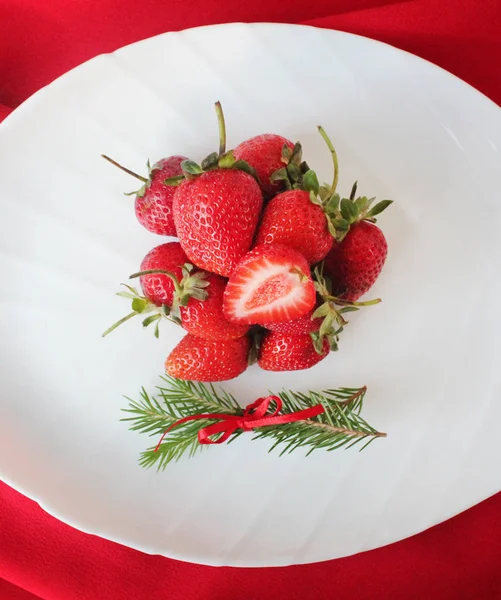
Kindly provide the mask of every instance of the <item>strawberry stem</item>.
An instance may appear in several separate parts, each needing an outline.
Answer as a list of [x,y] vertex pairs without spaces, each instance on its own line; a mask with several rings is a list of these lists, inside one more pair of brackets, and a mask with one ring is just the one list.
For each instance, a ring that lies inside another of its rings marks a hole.
[[102,335],[102,338],[106,336],[117,328],[125,322],[132,318],[138,314],[136,311],[133,311],[115,323],[106,330]]
[[218,100],[215,104],[215,108],[218,122],[219,134],[219,156],[221,156],[225,153],[226,149],[226,132],[225,121],[221,103]]
[[148,179],[138,174],[123,166],[111,158],[106,155],[102,154],[101,155],[102,157],[113,165],[130,175],[143,182],[143,183],[147,183]]
[[331,196],[335,191],[338,183],[339,173],[339,168],[337,154],[332,143],[330,139],[325,131],[322,126],[318,126],[318,130],[320,133],[331,153],[333,164],[334,173],[333,178],[333,182],[331,188]]

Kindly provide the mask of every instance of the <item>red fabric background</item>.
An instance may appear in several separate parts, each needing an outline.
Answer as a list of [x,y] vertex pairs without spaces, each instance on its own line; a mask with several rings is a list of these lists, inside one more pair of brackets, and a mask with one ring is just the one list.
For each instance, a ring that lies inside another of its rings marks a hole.
[[[113,600],[117,599],[152,600],[300,600],[319,599],[356,600],[440,600],[501,599],[501,494],[438,526],[412,538],[375,551],[340,560],[304,566],[253,570],[203,567],[147,555],[78,531],[49,516],[36,504],[0,482],[0,600]],[[420,55],[455,73],[501,104],[501,2],[497,0],[303,0],[256,0],[243,4],[210,0],[72,0],[0,0],[0,120],[32,93],[81,61],[151,35],[198,25],[235,21],[271,21],[304,23],[354,32],[387,42]]]

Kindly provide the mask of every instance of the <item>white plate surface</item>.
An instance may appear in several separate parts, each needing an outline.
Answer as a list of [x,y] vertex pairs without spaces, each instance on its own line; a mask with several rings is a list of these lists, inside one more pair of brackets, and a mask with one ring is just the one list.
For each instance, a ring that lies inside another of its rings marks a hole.
[[[90,61],[36,94],[0,126],[0,267],[3,282],[0,321],[2,339],[0,425],[0,464],[4,480],[39,502],[52,514],[83,530],[150,552],[195,562],[217,565],[272,566],[332,559],[381,546],[426,529],[500,490],[499,433],[501,414],[500,241],[501,110],[481,94],[449,74],[413,56],[373,41],[342,33],[294,26],[233,24],[162,35]],[[353,315],[338,352],[310,371],[291,374],[267,374],[254,367],[228,386],[244,404],[282,386],[303,390],[368,384],[365,417],[390,435],[364,452],[315,453],[306,460],[300,452],[281,458],[267,452],[268,444],[242,436],[234,445],[211,448],[196,459],[180,461],[161,474],[137,467],[137,454],[152,442],[119,422],[124,393],[136,397],[141,385],[153,390],[167,352],[182,335],[165,327],[160,342],[131,322],[103,341],[99,334],[128,308],[114,293],[150,248],[162,241],[136,223],[131,200],[120,192],[134,188],[135,182],[99,158],[102,151],[140,172],[146,160],[176,153],[201,157],[217,147],[213,101],[221,99],[226,112],[230,146],[257,133],[272,131],[303,142],[306,155],[325,179],[330,178],[329,156],[315,128],[321,122],[336,142],[341,162],[340,190],[346,194],[357,178],[360,192],[397,201],[379,220],[389,242],[389,260],[372,294],[385,298],[382,304]]]

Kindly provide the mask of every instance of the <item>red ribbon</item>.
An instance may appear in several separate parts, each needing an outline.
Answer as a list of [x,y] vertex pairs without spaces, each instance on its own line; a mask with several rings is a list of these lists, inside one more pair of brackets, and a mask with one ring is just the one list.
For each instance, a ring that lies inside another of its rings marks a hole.
[[[260,398],[245,408],[243,415],[219,414],[221,413],[192,415],[180,419],[173,424],[164,432],[155,449],[156,453],[166,435],[177,426],[190,421],[204,419],[216,419],[221,422],[200,429],[198,433],[199,444],[220,444],[224,442],[238,429],[249,431],[259,427],[284,424],[305,420],[319,415],[324,412],[324,407],[319,404],[303,410],[292,413],[280,415],[278,414],[282,408],[282,401],[277,395]],[[275,409],[267,415],[271,402],[275,402]],[[222,434],[214,440],[210,436]]]

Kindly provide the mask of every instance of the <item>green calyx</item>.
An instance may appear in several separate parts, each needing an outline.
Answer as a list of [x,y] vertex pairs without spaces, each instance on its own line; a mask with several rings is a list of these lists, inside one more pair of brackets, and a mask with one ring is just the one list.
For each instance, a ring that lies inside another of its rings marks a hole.
[[147,298],[139,294],[138,290],[126,284],[122,284],[126,289],[126,291],[120,291],[115,295],[131,300],[131,312],[108,328],[102,335],[102,338],[106,336],[128,320],[138,315],[149,315],[143,321],[143,327],[147,327],[152,324],[155,323],[154,333],[155,337],[159,338],[159,322],[163,317],[179,325],[182,324],[177,316],[171,314],[171,309],[168,305],[157,306]]
[[291,186],[297,189],[302,189],[309,192],[311,202],[321,207],[325,213],[329,232],[339,242],[343,240],[353,224],[363,220],[376,223],[375,217],[385,210],[392,202],[391,200],[382,200],[374,205],[375,198],[360,197],[356,198],[357,182],[353,185],[349,198],[342,198],[336,191],[339,178],[339,165],[336,151],[330,139],[322,127],[318,125],[318,130],[326,144],[331,154],[333,166],[333,180],[331,184],[320,185],[315,171],[309,169],[302,174],[301,180],[297,185]]
[[312,315],[312,319],[320,318],[324,319],[318,331],[310,333],[315,350],[322,355],[324,351],[324,341],[327,339],[331,351],[338,351],[339,336],[349,322],[343,317],[346,313],[358,311],[362,307],[375,305],[381,302],[381,298],[363,302],[350,302],[332,295],[332,287],[330,279],[323,275],[323,263],[314,269],[314,283],[317,294],[321,297],[323,301],[318,307]]
[[130,175],[141,181],[143,185],[137,190],[130,192],[125,192],[124,195],[129,196],[134,196],[143,197],[146,191],[151,184],[153,172],[159,168],[157,164],[151,165],[149,159],[147,162],[148,178],[144,177],[125,167],[113,159],[106,155],[102,154],[101,156],[110,163]]
[[210,282],[206,280],[208,273],[201,271],[194,272],[194,266],[189,263],[185,263],[182,267],[182,278],[179,282],[177,278],[171,271],[160,269],[155,269],[147,270],[135,273],[129,276],[129,280],[147,275],[160,274],[167,276],[172,280],[174,287],[173,303],[170,309],[170,315],[177,315],[179,307],[186,306],[191,298],[203,301],[207,299],[208,293],[205,288],[209,286]]
[[283,186],[286,190],[297,189],[305,189],[304,184],[304,178],[306,174],[311,171],[307,163],[302,160],[302,148],[298,141],[291,150],[285,143],[282,149],[281,162],[285,165],[278,169],[271,174],[270,179],[272,183],[282,182]]
[[164,318],[178,325],[182,325],[178,307],[186,306],[192,297],[202,301],[207,298],[208,293],[205,289],[210,283],[206,281],[207,273],[203,272],[193,272],[193,265],[186,263],[182,268],[183,276],[179,282],[174,274],[166,270],[148,270],[135,273],[129,277],[132,279],[151,274],[162,274],[171,278],[175,288],[172,306],[165,304],[158,306],[144,296],[140,295],[137,289],[126,284],[122,284],[127,291],[119,291],[116,295],[131,300],[131,312],[108,328],[102,335],[103,338],[124,323],[137,315],[148,315],[143,321],[143,328],[155,323],[154,331],[155,337],[159,338],[159,323]]
[[175,186],[179,185],[182,181],[194,179],[206,172],[217,169],[234,169],[241,170],[251,175],[257,180],[257,175],[254,169],[245,161],[236,159],[232,150],[226,152],[226,129],[224,116],[221,104],[219,101],[215,103],[215,108],[218,122],[219,138],[219,151],[211,153],[202,160],[200,164],[188,159],[181,163],[182,174],[168,178],[164,180],[164,185]]

